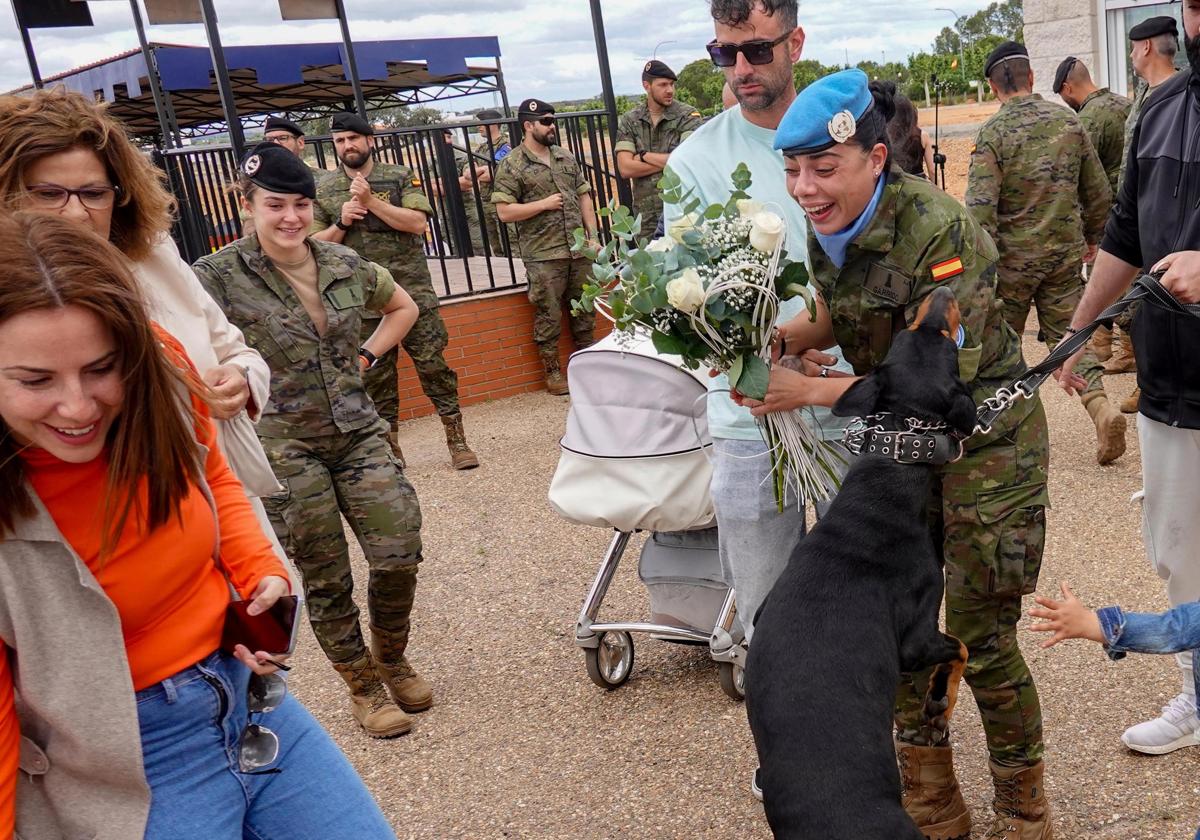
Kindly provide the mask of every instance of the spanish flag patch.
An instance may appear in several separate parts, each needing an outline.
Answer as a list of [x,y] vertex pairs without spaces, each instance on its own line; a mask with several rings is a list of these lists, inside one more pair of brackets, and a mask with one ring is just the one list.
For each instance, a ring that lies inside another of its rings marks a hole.
[[411,178],[411,186],[415,188],[420,188],[422,183],[419,178],[415,176]]
[[956,257],[937,263],[931,266],[931,271],[932,279],[936,282],[940,282],[963,273],[964,269],[962,261],[960,257]]

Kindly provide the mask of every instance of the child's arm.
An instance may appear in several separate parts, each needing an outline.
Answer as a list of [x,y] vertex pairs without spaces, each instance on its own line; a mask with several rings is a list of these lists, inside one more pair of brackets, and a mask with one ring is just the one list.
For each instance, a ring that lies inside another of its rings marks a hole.
[[1160,614],[1126,613],[1117,605],[1094,611],[1085,607],[1073,593],[1064,581],[1061,585],[1063,600],[1057,601],[1039,596],[1035,599],[1042,608],[1030,609],[1029,615],[1048,620],[1030,627],[1035,631],[1055,633],[1042,647],[1047,648],[1069,638],[1085,638],[1104,644],[1113,659],[1122,657],[1126,652],[1161,654],[1176,653],[1200,648],[1200,602],[1186,603]]
[[1061,641],[1076,638],[1084,638],[1103,644],[1108,642],[1096,611],[1089,609],[1074,595],[1067,582],[1063,581],[1060,586],[1064,600],[1058,601],[1042,596],[1036,596],[1035,601],[1042,607],[1029,609],[1030,616],[1047,620],[1040,623],[1031,625],[1030,629],[1039,632],[1052,632],[1054,636],[1042,643],[1041,648],[1049,648]]

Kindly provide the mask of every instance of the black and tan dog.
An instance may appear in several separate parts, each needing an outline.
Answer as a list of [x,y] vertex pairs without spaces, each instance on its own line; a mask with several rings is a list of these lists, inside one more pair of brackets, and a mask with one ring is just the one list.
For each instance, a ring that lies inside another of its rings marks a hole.
[[[929,725],[944,728],[954,705],[967,651],[958,640],[939,632],[938,617],[944,588],[943,571],[925,519],[937,458],[914,463],[935,437],[906,438],[904,462],[895,460],[894,439],[881,438],[874,454],[864,447],[827,513],[798,546],[759,613],[746,669],[746,705],[761,765],[760,779],[768,822],[777,837],[822,840],[920,840],[924,837],[903,809],[893,736],[893,707],[900,674],[938,665],[924,706]],[[968,390],[958,377],[957,350],[952,340],[958,329],[958,307],[950,291],[941,288],[927,299],[913,327],[896,335],[886,360],[873,373],[853,385],[833,408],[840,416],[884,415],[946,426],[940,446],[971,434],[977,412]]]

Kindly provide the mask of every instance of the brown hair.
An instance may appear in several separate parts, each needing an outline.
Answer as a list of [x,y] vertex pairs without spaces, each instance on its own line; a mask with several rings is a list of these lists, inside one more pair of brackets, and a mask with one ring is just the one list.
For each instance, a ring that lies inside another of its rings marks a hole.
[[120,123],[108,115],[104,106],[61,87],[36,91],[30,96],[0,96],[0,200],[12,209],[18,208],[23,187],[22,174],[32,163],[44,157],[81,147],[93,150],[104,163],[114,183],[122,188],[113,212],[110,241],[133,261],[146,257],[163,233],[169,229],[175,206],[174,199],[164,187],[165,175],[129,139]]
[[[0,324],[26,312],[75,306],[93,313],[111,333],[124,388],[123,408],[109,435],[110,458],[104,518],[107,527],[102,539],[102,556],[112,549],[133,509],[148,531],[160,526],[178,512],[181,503],[200,476],[199,453],[191,423],[195,418],[189,395],[195,389],[195,377],[186,375],[164,355],[139,291],[122,255],[92,232],[60,217],[27,213],[0,213],[0,265],[4,265],[5,281],[0,284]],[[4,420],[0,417],[0,529],[11,529],[18,518],[33,515],[35,508],[25,477],[19,448]],[[147,489],[148,511],[142,511],[137,496],[143,480]],[[46,335],[46,341],[60,342],[68,337]]]

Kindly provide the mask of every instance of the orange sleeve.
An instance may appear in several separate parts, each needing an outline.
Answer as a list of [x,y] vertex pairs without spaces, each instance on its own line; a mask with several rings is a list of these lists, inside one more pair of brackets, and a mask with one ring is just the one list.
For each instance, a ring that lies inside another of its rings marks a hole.
[[0,837],[11,838],[15,831],[15,804],[17,777],[19,769],[20,731],[14,701],[14,689],[9,659],[10,651],[5,647],[0,655]]

